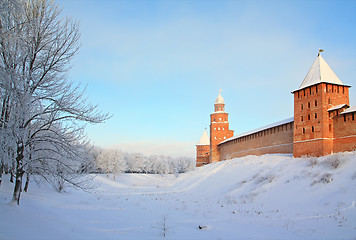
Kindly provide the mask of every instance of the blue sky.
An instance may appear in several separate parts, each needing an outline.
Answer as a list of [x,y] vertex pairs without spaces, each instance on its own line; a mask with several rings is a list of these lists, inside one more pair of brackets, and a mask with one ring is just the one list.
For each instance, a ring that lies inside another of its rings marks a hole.
[[73,62],[70,78],[88,86],[87,91],[90,101],[99,105],[104,112],[110,112],[114,116],[104,124],[87,127],[88,137],[97,145],[104,147],[115,147],[127,151],[139,151],[150,154],[180,155],[194,157],[196,144],[205,128],[209,127],[209,116],[213,111],[213,105],[220,88],[225,101],[231,128],[237,134],[293,116],[293,100],[292,91],[298,88],[315,59],[319,48],[324,49],[323,57],[343,83],[354,86],[350,89],[350,104],[356,105],[356,1],[200,1],[196,0],[168,1],[139,0],[125,1],[103,0],[59,0],[58,4],[63,8],[63,15],[71,16],[80,22],[82,47]]

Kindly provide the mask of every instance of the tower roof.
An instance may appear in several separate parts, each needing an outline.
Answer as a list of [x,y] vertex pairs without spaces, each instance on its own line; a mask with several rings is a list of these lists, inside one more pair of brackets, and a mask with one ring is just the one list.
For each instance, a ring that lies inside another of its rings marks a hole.
[[320,51],[317,57],[303,81],[299,88],[293,92],[321,83],[328,83],[347,86],[343,84],[323,58],[322,58]]
[[220,89],[219,94],[215,101],[215,104],[225,104],[224,101],[223,96],[222,98],[221,93],[222,89]]
[[210,145],[210,140],[208,135],[206,131],[206,130],[205,128],[204,132],[201,137],[200,140],[197,145]]

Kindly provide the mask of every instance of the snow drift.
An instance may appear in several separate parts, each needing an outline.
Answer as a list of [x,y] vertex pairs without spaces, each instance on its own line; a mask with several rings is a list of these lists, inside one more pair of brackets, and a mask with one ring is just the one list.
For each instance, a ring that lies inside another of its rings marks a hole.
[[45,184],[36,185],[34,181],[30,186],[29,193],[24,194],[20,208],[9,204],[12,190],[5,177],[0,190],[0,239],[157,239],[161,238],[172,239],[324,239],[353,239],[356,234],[356,152],[340,153],[318,158],[302,158],[296,159],[288,155],[276,155],[250,156],[208,165],[187,173],[176,175],[122,174],[114,180],[103,175],[96,176],[94,181],[100,185],[94,192],[88,193],[73,189],[64,194],[59,194]]

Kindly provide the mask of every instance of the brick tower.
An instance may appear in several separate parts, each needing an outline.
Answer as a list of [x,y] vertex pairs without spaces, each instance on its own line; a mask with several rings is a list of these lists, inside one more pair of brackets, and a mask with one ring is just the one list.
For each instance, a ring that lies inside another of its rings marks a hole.
[[201,137],[199,142],[196,146],[197,157],[196,158],[196,167],[200,167],[201,166],[209,163],[210,148],[210,144],[209,137],[205,129],[203,134]]
[[228,113],[225,112],[225,105],[223,97],[222,98],[221,93],[221,89],[217,98],[214,105],[215,111],[210,116],[210,163],[216,162],[220,161],[220,154],[217,145],[224,140],[233,136],[233,130],[229,130]]
[[322,57],[319,50],[318,55],[300,87],[296,90],[292,92],[294,95],[294,118],[293,153],[294,157],[300,157],[306,155],[321,156],[329,154],[333,152],[333,114],[339,114],[343,109],[349,105],[349,86],[343,84]]

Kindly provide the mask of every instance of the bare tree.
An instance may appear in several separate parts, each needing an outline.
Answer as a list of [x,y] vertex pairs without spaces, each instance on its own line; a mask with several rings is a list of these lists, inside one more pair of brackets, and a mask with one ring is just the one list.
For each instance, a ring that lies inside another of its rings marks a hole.
[[14,166],[14,173],[16,178],[12,201],[19,203],[22,186],[22,177],[25,172],[31,172],[42,176],[60,191],[65,183],[70,183],[80,188],[80,183],[75,176],[87,146],[83,131],[85,123],[99,124],[108,118],[108,114],[103,114],[97,110],[97,106],[90,105],[84,95],[85,89],[68,80],[66,75],[71,67],[70,62],[78,51],[80,34],[77,23],[70,18],[60,18],[60,8],[52,1],[46,0],[29,0],[25,1],[13,0],[0,0],[1,9],[0,30],[0,50],[1,106],[0,127],[1,133],[0,148],[6,150],[6,157],[2,157],[1,162]]

